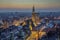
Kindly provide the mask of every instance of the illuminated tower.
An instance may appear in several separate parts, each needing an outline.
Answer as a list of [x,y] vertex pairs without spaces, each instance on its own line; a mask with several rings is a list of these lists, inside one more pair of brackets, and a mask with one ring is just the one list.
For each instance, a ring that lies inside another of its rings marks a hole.
[[35,12],[35,7],[33,5],[32,12],[32,20],[35,26],[37,26],[37,25],[40,21],[40,19],[38,15],[39,14]]
[[33,5],[32,12],[32,20],[34,23],[36,15],[35,8]]
[[32,12],[32,20],[35,26],[36,26],[35,20],[36,22],[35,17],[36,19],[35,11],[35,7],[33,5]]

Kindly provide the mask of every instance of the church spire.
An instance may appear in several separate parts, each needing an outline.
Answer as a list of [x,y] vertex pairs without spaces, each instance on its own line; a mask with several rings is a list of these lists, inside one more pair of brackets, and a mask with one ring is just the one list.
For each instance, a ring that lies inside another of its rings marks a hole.
[[35,12],[35,8],[33,4],[33,7],[32,12]]

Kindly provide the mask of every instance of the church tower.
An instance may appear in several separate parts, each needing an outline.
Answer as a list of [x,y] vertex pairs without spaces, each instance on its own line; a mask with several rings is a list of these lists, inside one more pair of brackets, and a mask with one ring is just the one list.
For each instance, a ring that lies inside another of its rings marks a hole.
[[40,19],[38,15],[39,14],[35,12],[35,8],[33,4],[32,13],[32,20],[35,26],[37,26],[37,25],[40,21]]
[[35,26],[36,26],[36,22],[35,24],[36,20],[36,14],[34,5],[33,4],[32,13],[32,20]]
[[35,19],[35,7],[33,5],[32,10],[32,20],[34,23]]

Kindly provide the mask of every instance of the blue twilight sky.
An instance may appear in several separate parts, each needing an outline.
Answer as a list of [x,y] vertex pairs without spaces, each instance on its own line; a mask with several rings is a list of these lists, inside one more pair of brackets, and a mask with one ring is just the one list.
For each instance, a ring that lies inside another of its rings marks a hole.
[[37,7],[35,8],[58,8],[59,7],[60,9],[60,0],[0,0],[0,8],[31,8],[33,4]]
[[[10,10],[13,11],[20,11],[18,10],[22,11],[31,11],[32,8],[34,4],[35,7],[37,11],[38,8],[38,11],[47,11],[47,10],[50,11],[60,11],[60,0],[0,0],[0,11],[10,11]],[[11,9],[12,9],[13,10],[11,10]],[[48,9],[49,9],[50,10],[48,10]],[[30,9],[30,10],[29,10],[29,9]]]

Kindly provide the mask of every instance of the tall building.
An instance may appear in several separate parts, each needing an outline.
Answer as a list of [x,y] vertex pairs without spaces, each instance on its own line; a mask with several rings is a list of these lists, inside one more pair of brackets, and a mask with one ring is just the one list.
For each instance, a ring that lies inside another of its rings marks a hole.
[[40,23],[40,19],[38,13],[35,12],[35,7],[33,5],[32,12],[32,20],[35,26],[38,26],[36,25]]
[[10,40],[14,40],[14,35],[11,31],[10,36]]

